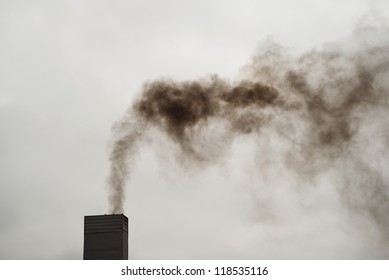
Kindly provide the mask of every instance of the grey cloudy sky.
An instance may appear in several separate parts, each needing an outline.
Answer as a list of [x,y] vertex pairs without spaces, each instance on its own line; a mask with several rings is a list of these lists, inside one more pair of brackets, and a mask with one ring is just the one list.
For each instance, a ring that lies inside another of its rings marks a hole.
[[[389,16],[389,4],[385,1],[346,0],[342,1],[314,0],[274,1],[156,1],[33,1],[1,0],[0,7],[0,259],[81,259],[83,242],[83,215],[105,214],[108,208],[106,182],[109,170],[109,148],[112,124],[121,117],[139,92],[144,81],[167,77],[179,80],[194,79],[215,73],[224,78],[233,80],[239,77],[243,66],[249,63],[257,47],[268,37],[298,53],[320,46],[324,43],[345,40],[370,9],[379,10],[384,18]],[[190,173],[181,173],[169,154],[172,144],[160,135],[161,141],[151,140],[138,153],[126,191],[125,214],[130,218],[130,257],[136,259],[227,259],[280,258],[389,258],[387,249],[366,241],[365,234],[374,239],[374,232],[356,234],[354,225],[340,201],[337,191],[322,178],[314,188],[301,192],[288,185],[290,178],[274,176],[263,180],[260,191],[256,187],[257,177],[250,172],[255,157],[252,152],[256,139],[244,138],[235,143],[232,154],[223,167],[213,166]],[[261,212],[257,206],[266,200],[272,202]],[[263,216],[277,216],[277,222],[271,222]]]

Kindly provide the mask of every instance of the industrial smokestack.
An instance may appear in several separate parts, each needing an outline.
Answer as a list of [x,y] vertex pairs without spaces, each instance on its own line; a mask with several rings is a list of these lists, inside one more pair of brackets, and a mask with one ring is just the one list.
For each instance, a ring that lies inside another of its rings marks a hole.
[[84,216],[84,249],[83,260],[128,260],[128,218],[123,214],[119,214],[117,215],[104,215]]

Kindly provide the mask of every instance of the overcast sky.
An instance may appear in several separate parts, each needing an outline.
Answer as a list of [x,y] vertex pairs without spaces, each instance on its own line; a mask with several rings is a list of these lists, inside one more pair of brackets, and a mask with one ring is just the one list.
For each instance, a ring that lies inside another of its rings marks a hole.
[[[180,80],[195,79],[216,73],[223,78],[235,80],[263,41],[269,37],[298,54],[324,44],[345,40],[369,10],[374,9],[389,17],[388,1],[346,0],[297,0],[181,1],[177,0],[107,1],[34,1],[0,0],[0,259],[82,259],[83,235],[83,216],[106,213],[108,208],[106,182],[109,170],[109,148],[112,124],[120,118],[140,91],[144,82],[164,77]],[[325,183],[303,193],[298,193],[288,186],[288,178],[274,178],[253,197],[253,176],[242,170],[248,170],[253,156],[250,148],[255,140],[248,138],[236,143],[233,154],[224,167],[212,167],[191,173],[180,173],[174,162],[170,166],[160,161],[168,156],[170,143],[164,142],[164,149],[154,149],[160,144],[156,139],[143,146],[133,166],[132,175],[126,190],[125,213],[130,219],[130,259],[207,259],[304,258],[389,258],[388,254],[365,244],[363,237],[353,234],[353,226],[344,226],[348,219],[335,189]],[[274,201],[270,210],[277,213],[260,213],[255,204],[267,199]],[[273,224],[264,219],[266,215],[277,215],[278,222]],[[308,213],[303,209],[306,204],[314,205]],[[285,186],[273,190],[272,185]]]

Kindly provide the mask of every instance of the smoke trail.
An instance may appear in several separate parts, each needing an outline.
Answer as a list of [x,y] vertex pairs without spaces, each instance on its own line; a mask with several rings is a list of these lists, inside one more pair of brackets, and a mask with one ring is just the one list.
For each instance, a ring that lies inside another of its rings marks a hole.
[[[111,156],[111,172],[108,180],[111,188],[110,202],[111,212],[123,212],[124,187],[129,171],[128,162],[136,151],[141,134],[139,127],[145,132],[149,126],[156,127],[165,133],[178,145],[183,159],[201,166],[217,162],[227,153],[234,138],[240,135],[254,134],[260,136],[265,127],[292,144],[284,156],[285,167],[296,174],[300,179],[313,178],[331,168],[337,167],[336,173],[340,181],[338,188],[344,202],[352,210],[367,215],[375,223],[387,245],[389,241],[389,189],[388,178],[384,176],[386,159],[378,164],[371,154],[376,154],[381,157],[389,152],[389,121],[387,117],[388,100],[389,44],[378,38],[388,34],[386,29],[377,31],[371,28],[368,33],[359,28],[356,32],[352,45],[340,44],[309,52],[298,57],[290,56],[281,46],[268,41],[253,58],[252,63],[246,66],[246,80],[235,83],[227,82],[215,76],[196,81],[177,82],[164,79],[146,83],[140,96],[131,107],[130,112],[115,129],[115,140]],[[215,125],[224,127],[223,141],[209,132]],[[207,135],[206,141],[202,140],[203,135]],[[373,123],[374,129],[369,128]]]
[[193,133],[199,132],[199,124],[203,123],[208,124],[218,118],[224,120],[228,120],[231,132],[248,133],[254,129],[258,128],[265,120],[261,118],[261,108],[282,106],[282,101],[276,89],[272,87],[256,82],[245,81],[235,85],[231,85],[223,81],[216,77],[213,77],[209,80],[177,83],[172,81],[157,81],[146,85],[144,89],[142,97],[134,105],[134,110],[142,120],[160,128],[168,134],[181,148],[182,152],[188,156],[198,160],[206,160],[201,152],[196,150],[194,141]]
[[[241,133],[247,133],[258,126],[263,121],[258,113],[252,114],[248,109],[254,109],[269,106],[282,106],[277,90],[269,86],[247,81],[242,82],[235,86],[230,85],[216,77],[212,77],[209,81],[176,83],[171,81],[157,81],[145,85],[142,96],[133,106],[130,114],[126,116],[123,120],[115,125],[114,129],[115,139],[110,159],[111,167],[108,183],[110,188],[110,213],[121,213],[123,209],[124,192],[125,182],[129,174],[129,162],[136,151],[136,147],[141,136],[141,129],[145,132],[147,124],[157,126],[167,133],[181,148],[186,157],[199,161],[206,161],[205,152],[196,151],[191,134],[199,123],[206,122],[215,117],[229,120],[231,124],[231,130]],[[243,109],[242,113],[236,113],[234,109]]]
[[108,178],[107,182],[110,189],[109,202],[110,206],[109,213],[124,213],[123,204],[125,196],[124,190],[125,182],[129,175],[129,170],[131,165],[129,161],[131,161],[135,155],[138,142],[141,135],[140,123],[134,122],[132,119],[130,112],[122,121],[116,123],[113,129],[115,136],[110,158],[111,163],[110,170],[110,175]]

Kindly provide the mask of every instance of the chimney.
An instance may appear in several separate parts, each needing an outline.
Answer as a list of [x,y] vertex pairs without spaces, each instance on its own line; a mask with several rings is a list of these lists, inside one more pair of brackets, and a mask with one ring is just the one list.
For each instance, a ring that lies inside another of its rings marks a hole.
[[83,260],[128,260],[128,218],[123,214],[114,214],[112,215],[102,215],[84,216],[84,247]]

